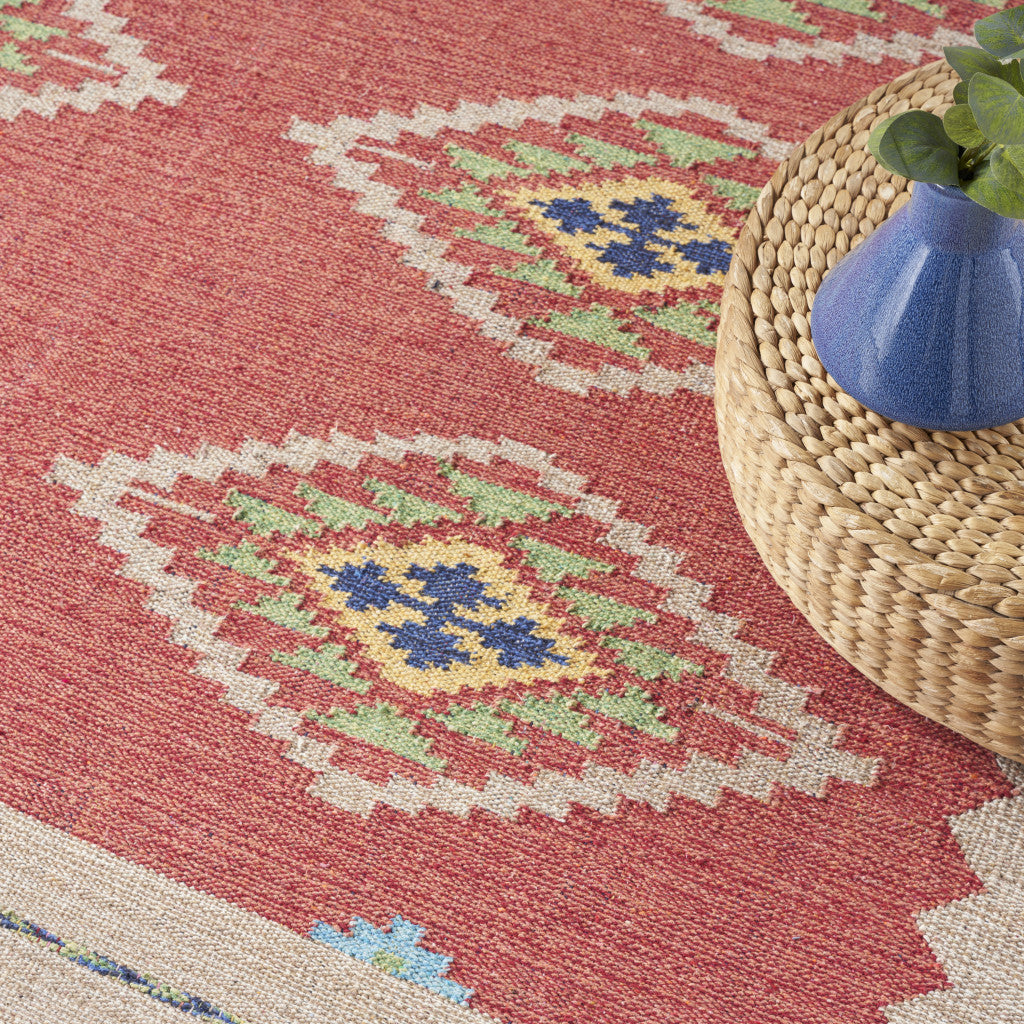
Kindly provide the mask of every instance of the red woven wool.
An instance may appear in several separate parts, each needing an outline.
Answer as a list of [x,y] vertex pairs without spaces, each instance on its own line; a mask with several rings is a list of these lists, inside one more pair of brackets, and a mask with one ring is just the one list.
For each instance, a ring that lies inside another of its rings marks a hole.
[[0,1021],[164,1021],[174,1008],[203,1019],[238,1022],[417,1021],[535,1024],[1007,1024],[1024,1013],[1019,937],[1022,804],[1014,767],[890,701],[827,648],[770,579],[739,524],[718,457],[712,402],[718,305],[732,248],[758,190],[793,144],[867,91],[959,42],[988,7],[967,1],[544,0],[286,4],[201,0],[8,0],[0,3],[0,123],[3,127],[0,628]]

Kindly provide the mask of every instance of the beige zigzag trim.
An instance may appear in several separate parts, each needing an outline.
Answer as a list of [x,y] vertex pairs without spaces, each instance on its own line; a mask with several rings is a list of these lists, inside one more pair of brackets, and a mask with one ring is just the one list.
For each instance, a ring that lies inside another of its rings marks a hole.
[[[773,138],[764,124],[742,118],[732,106],[697,97],[680,100],[653,91],[643,98],[621,93],[610,99],[585,94],[569,100],[547,95],[532,101],[502,99],[490,106],[463,102],[450,112],[422,104],[409,118],[381,110],[369,121],[343,116],[324,126],[295,119],[285,138],[314,147],[309,159],[314,163],[331,166],[335,170],[334,185],[360,195],[353,209],[382,220],[381,235],[407,250],[403,262],[425,273],[429,289],[450,299],[456,312],[480,323],[481,333],[505,346],[504,355],[537,368],[536,381],[585,396],[591,387],[627,396],[634,388],[667,397],[681,388],[709,396],[713,389],[713,369],[695,359],[681,374],[649,362],[640,372],[605,363],[596,373],[551,358],[552,343],[522,335],[523,321],[494,311],[498,293],[465,284],[473,268],[445,258],[449,243],[421,230],[425,218],[401,206],[403,191],[372,179],[380,164],[347,155],[361,137],[392,145],[403,132],[431,139],[444,128],[473,134],[486,124],[516,129],[529,119],[557,125],[570,115],[596,121],[609,111],[637,117],[646,112],[674,116],[694,112],[725,125],[727,134],[758,146],[766,156],[781,161],[794,143]],[[381,153],[380,147],[357,147],[363,152]]]
[[[172,621],[171,641],[199,654],[195,672],[224,686],[225,702],[254,716],[254,730],[289,743],[285,756],[309,768],[318,777],[308,791],[345,810],[367,816],[379,802],[416,814],[429,806],[463,817],[477,806],[509,819],[526,807],[563,820],[574,802],[611,815],[624,797],[664,810],[673,794],[714,805],[724,787],[766,802],[777,785],[823,797],[829,778],[871,785],[878,762],[837,748],[841,728],[805,711],[806,691],[767,673],[773,656],[736,638],[741,622],[706,608],[710,587],[675,572],[682,555],[647,542],[648,528],[617,517],[617,503],[585,492],[585,478],[556,468],[550,454],[504,439],[497,443],[466,437],[453,441],[422,434],[407,442],[380,433],[373,444],[336,432],[326,442],[291,432],[280,447],[248,440],[237,453],[206,445],[193,458],[158,449],[145,463],[110,453],[95,467],[63,457],[57,460],[49,479],[82,492],[73,511],[101,521],[100,543],[127,557],[118,573],[151,589],[146,608]],[[299,711],[267,705],[276,683],[240,670],[250,652],[216,636],[223,619],[192,604],[196,581],[164,571],[174,552],[142,537],[150,518],[121,508],[118,503],[137,480],[167,491],[182,474],[213,483],[227,469],[260,478],[273,463],[308,473],[322,460],[353,469],[369,454],[398,463],[410,453],[450,459],[457,455],[485,464],[499,458],[536,472],[542,487],[578,501],[577,512],[608,526],[602,542],[639,560],[632,574],[669,592],[661,609],[690,619],[698,625],[690,640],[728,656],[724,675],[758,694],[753,714],[797,733],[795,740],[777,737],[791,748],[786,762],[748,751],[731,767],[696,752],[683,770],[643,762],[633,775],[592,765],[578,778],[542,771],[529,786],[494,772],[481,791],[442,777],[427,787],[396,776],[381,787],[332,765],[333,745],[295,734],[302,719]]]
[[717,40],[719,49],[730,55],[757,61],[776,58],[799,64],[809,59],[820,60],[839,67],[850,57],[871,64],[879,64],[885,58],[895,59],[914,67],[929,57],[941,57],[945,46],[976,45],[972,37],[940,26],[929,38],[899,31],[890,39],[859,32],[851,41],[843,42],[817,37],[807,42],[784,36],[772,44],[749,39],[735,32],[731,22],[707,13],[705,4],[691,0],[656,0],[664,5],[666,15],[686,20],[696,35]]
[[[268,919],[128,861],[0,804],[0,908],[41,926],[57,936],[204,999],[252,1024],[497,1024],[489,1017],[310,939]],[[0,1021],[30,1024],[142,1024],[194,1020],[179,1010],[168,1010],[147,997],[69,963],[15,935],[0,932]],[[22,1013],[14,1001],[24,993],[25,1005],[37,1013]]]
[[950,824],[969,865],[985,885],[982,892],[919,914],[918,926],[946,973],[950,985],[884,1009],[889,1024],[1018,1024],[1024,1020],[1024,818],[1024,766],[1001,757],[999,763],[1019,793],[1009,798],[997,799],[952,818]]
[[145,43],[121,32],[128,20],[105,12],[108,0],[71,0],[63,15],[89,24],[82,36],[107,47],[104,58],[112,64],[128,68],[123,74],[111,69],[117,77],[110,81],[89,80],[74,90],[52,83],[45,83],[35,95],[12,85],[0,86],[0,118],[11,121],[24,109],[50,119],[65,105],[87,112],[94,112],[102,103],[109,101],[133,110],[143,99],[152,98],[171,107],[177,105],[187,92],[187,87],[159,79],[166,67],[141,56]]

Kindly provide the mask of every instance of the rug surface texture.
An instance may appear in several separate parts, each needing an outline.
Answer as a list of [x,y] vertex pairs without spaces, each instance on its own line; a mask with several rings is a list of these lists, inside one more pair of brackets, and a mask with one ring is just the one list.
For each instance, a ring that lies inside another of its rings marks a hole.
[[960,42],[992,7],[969,0],[325,0],[0,0],[0,456],[0,1021],[72,1024],[203,1020],[253,1024],[1003,1024],[1024,1021],[1024,806],[1020,770],[897,705],[829,650],[769,577],[737,519],[718,454],[713,409],[715,331],[724,276],[747,209],[792,145],[868,91]]

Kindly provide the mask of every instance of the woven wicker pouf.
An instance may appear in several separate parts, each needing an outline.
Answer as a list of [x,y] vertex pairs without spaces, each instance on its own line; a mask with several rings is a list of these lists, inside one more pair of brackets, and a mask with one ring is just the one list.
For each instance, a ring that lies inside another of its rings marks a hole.
[[871,128],[884,118],[913,106],[941,113],[951,102],[955,77],[943,61],[901,77],[837,116],[796,150],[768,183],[751,213],[735,251],[723,301],[716,366],[716,407],[722,457],[743,522],[773,576],[825,640],[865,675],[903,703],[998,753],[1024,761],[1024,421],[994,430],[942,433],[905,426],[869,411],[839,388],[817,359],[807,320],[814,293],[827,269],[909,199],[908,183],[877,166],[866,148]]

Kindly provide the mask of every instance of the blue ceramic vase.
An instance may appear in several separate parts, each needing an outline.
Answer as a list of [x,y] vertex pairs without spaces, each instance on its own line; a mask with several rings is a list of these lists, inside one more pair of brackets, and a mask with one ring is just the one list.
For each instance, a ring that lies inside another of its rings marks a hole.
[[1002,217],[973,202],[958,188],[916,182],[909,202],[827,272],[815,297],[810,320],[813,340],[822,364],[842,388],[868,408],[897,421],[932,430],[971,430],[1000,426],[1024,417],[1024,221]]

